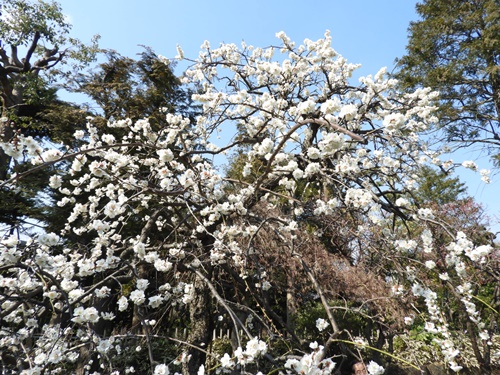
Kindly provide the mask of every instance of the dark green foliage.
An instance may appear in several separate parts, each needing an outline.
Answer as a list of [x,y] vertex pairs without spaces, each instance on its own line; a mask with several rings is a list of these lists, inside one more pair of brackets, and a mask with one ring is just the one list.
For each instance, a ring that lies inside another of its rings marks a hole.
[[[85,46],[79,41],[69,37],[70,26],[67,22],[59,4],[55,2],[23,0],[2,0],[1,5],[4,17],[0,23],[0,108],[2,119],[0,123],[0,141],[16,144],[20,135],[29,136],[43,142],[68,142],[75,130],[84,126],[87,113],[75,105],[57,99],[57,87],[54,83],[55,79],[63,76],[59,68],[65,64],[80,68],[93,61],[97,48],[95,38],[91,47]],[[50,200],[47,194],[48,177],[47,172],[36,171],[19,183],[17,189],[12,189],[10,185],[0,184],[0,203],[2,207],[0,215],[0,224],[6,224],[6,231],[13,232],[27,221],[37,221],[43,226]],[[29,169],[23,160],[14,160],[0,148],[0,180],[6,180]]]
[[451,177],[444,172],[433,169],[430,167],[425,166],[420,170],[418,184],[418,189],[416,190],[415,199],[418,204],[432,203],[439,204],[444,204],[454,202],[462,198],[466,192],[466,187],[464,183],[460,181],[459,177]]
[[422,20],[410,23],[407,54],[398,60],[398,70],[395,75],[400,81],[402,88],[411,91],[419,87],[430,87],[441,92],[439,110],[440,124],[445,130],[449,140],[459,142],[459,145],[466,146],[479,142],[497,154],[500,143],[499,127],[500,105],[500,4],[498,0],[471,0],[461,1],[439,0],[425,0],[417,5],[417,11]]
[[9,118],[13,122],[23,135],[55,142],[63,142],[67,144],[72,144],[74,130],[85,128],[86,118],[90,113],[79,106],[59,99],[57,95],[57,88],[46,79],[32,73],[27,73],[22,76],[24,91],[24,100],[22,104],[18,105],[16,111],[10,111]]
[[194,113],[194,109],[191,105],[189,93],[181,87],[180,81],[173,73],[173,64],[167,64],[160,60],[156,54],[148,47],[144,47],[144,51],[140,54],[140,58],[136,60],[122,56],[115,51],[106,51],[107,61],[99,65],[97,70],[89,73],[82,73],[73,78],[72,85],[72,91],[87,94],[99,107],[97,112],[106,120],[117,120],[129,118],[133,121],[148,117],[154,130],[166,125],[164,118],[166,113],[180,113],[187,115]]
[[[43,227],[48,211],[48,196],[45,194],[49,179],[47,170],[40,170],[35,173],[29,174],[23,179],[18,182],[15,188],[4,186],[0,187],[0,202],[1,206],[0,213],[0,223],[5,225],[4,229],[13,233],[15,228],[23,228],[28,222],[37,224]],[[14,163],[13,172],[20,174],[31,168],[31,164],[21,163]]]

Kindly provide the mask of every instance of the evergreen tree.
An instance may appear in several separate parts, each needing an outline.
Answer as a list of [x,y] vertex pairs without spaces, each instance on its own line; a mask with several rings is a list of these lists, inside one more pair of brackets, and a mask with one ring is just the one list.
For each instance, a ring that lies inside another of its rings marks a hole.
[[418,188],[415,194],[416,201],[420,204],[429,203],[439,204],[440,205],[457,201],[464,197],[467,189],[464,183],[457,176],[453,177],[448,175],[444,172],[436,170],[427,166],[423,166],[418,176]]
[[165,126],[164,114],[177,112],[186,115],[194,114],[195,108],[190,105],[189,93],[182,89],[179,79],[173,73],[174,63],[165,64],[150,47],[145,47],[139,59],[135,60],[121,55],[114,50],[106,51],[107,61],[100,64],[95,71],[77,74],[73,79],[69,87],[71,91],[87,94],[98,106],[96,115],[106,121],[114,121],[128,118],[134,121],[147,117],[154,128]]
[[421,20],[411,23],[409,29],[409,38],[406,55],[398,60],[398,70],[395,75],[399,80],[404,89],[412,90],[419,87],[430,87],[440,92],[439,114],[441,126],[445,129],[449,141],[457,141],[459,146],[469,146],[478,143],[497,155],[500,144],[500,4],[498,0],[472,0],[460,1],[438,0],[423,0],[416,8]]

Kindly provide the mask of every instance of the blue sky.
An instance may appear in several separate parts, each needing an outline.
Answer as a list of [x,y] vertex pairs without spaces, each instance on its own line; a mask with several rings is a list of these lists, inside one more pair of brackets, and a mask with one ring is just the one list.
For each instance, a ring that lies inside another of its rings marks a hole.
[[278,42],[274,34],[284,30],[295,42],[301,42],[306,38],[315,40],[322,37],[327,29],[331,30],[334,48],[350,61],[363,64],[363,74],[376,73],[381,66],[393,66],[394,59],[404,52],[409,21],[416,18],[414,0],[323,0],[319,1],[279,0],[230,1],[216,0],[173,1],[169,0],[88,0],[84,1],[63,0],[59,2],[73,24],[73,34],[83,40],[88,40],[96,33],[101,35],[101,47],[113,49],[124,55],[132,57],[141,50],[140,44],[152,47],[157,53],[169,57],[175,56],[177,44],[181,45],[187,57],[196,57],[201,44],[208,39],[214,47],[222,42],[239,44],[243,39],[247,44],[264,47]]
[[[249,44],[261,47],[279,44],[274,34],[283,30],[293,40],[300,44],[306,38],[314,40],[322,38],[327,29],[331,31],[334,48],[350,62],[362,64],[357,76],[376,73],[381,67],[386,66],[390,72],[394,68],[395,58],[404,54],[409,23],[418,19],[415,10],[416,0],[258,0],[251,1],[197,0],[186,1],[182,0],[59,0],[63,10],[73,24],[72,35],[86,42],[95,34],[101,34],[100,47],[115,50],[124,56],[133,57],[142,51],[141,45],[149,46],[158,54],[173,58],[177,54],[175,45],[180,44],[187,58],[196,58],[201,44],[207,39],[214,48],[223,42],[240,44],[242,40]],[[490,185],[483,184],[478,175],[464,171],[459,174],[467,184],[469,194],[485,205],[490,216],[500,215],[500,176],[494,174]],[[476,160],[480,168],[490,168],[485,157],[478,159],[477,153],[464,153],[453,157],[454,161],[465,159]],[[500,231],[498,224],[494,229]]]

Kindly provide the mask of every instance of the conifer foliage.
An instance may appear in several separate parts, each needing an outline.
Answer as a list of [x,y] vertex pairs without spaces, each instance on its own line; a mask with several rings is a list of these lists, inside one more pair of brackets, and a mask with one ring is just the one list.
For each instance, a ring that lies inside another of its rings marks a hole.
[[423,0],[416,8],[421,19],[410,24],[407,54],[398,60],[398,70],[395,75],[401,82],[402,87],[411,90],[420,87],[430,87],[440,92],[440,102],[438,114],[440,119],[440,127],[444,128],[450,140],[455,141],[461,146],[469,146],[477,143],[497,155],[500,142],[500,7],[498,0],[475,0],[459,1],[437,0]]

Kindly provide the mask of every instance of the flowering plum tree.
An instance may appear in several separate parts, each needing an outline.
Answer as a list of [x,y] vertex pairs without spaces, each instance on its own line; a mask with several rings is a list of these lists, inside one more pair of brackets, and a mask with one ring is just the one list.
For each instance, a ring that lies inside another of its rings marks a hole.
[[[184,74],[183,83],[198,89],[193,98],[203,109],[194,121],[175,113],[165,113],[166,126],[154,131],[146,118],[133,122],[128,119],[110,121],[106,127],[96,127],[89,117],[86,130],[75,133],[79,146],[45,150],[31,139],[21,136],[1,146],[13,155],[22,152],[32,158],[33,171],[42,168],[53,170],[49,185],[65,196],[56,205],[72,207],[61,232],[4,238],[0,255],[1,348],[3,366],[26,374],[49,373],[132,373],[139,364],[130,359],[143,353],[148,372],[165,374],[174,369],[185,374],[270,372],[330,375],[342,362],[342,355],[356,355],[356,349],[368,346],[353,336],[334,314],[329,291],[320,270],[359,269],[381,284],[387,300],[423,298],[427,309],[418,315],[441,348],[443,361],[456,371],[460,370],[459,352],[438,295],[420,281],[420,273],[428,274],[433,268],[417,261],[411,263],[411,252],[433,252],[433,238],[426,229],[433,211],[412,206],[408,196],[416,186],[414,177],[422,164],[440,164],[439,153],[428,149],[419,136],[434,122],[432,102],[436,94],[422,88],[411,94],[400,94],[383,69],[375,75],[361,78],[359,87],[348,82],[355,67],[333,50],[329,34],[315,42],[308,40],[298,47],[282,32],[277,34],[282,45],[265,49],[224,44],[214,50],[206,42],[198,58]],[[317,321],[324,343],[306,342],[269,300],[280,295],[270,252],[276,252],[275,260],[287,258],[287,267],[301,269],[303,289],[322,305],[325,316]],[[466,306],[473,331],[488,346],[492,332],[483,324],[475,304],[474,288],[466,286],[468,272],[490,261],[491,245],[477,247],[462,234],[452,233],[443,268],[454,275],[460,306]],[[220,174],[220,157],[246,149],[241,177]],[[233,348],[217,354],[213,349],[213,329],[221,326],[233,328]],[[362,317],[381,313],[369,300],[355,310]],[[12,189],[30,170],[1,183],[4,188]],[[157,349],[166,341],[178,344],[173,355]],[[168,329],[187,327],[187,338],[174,337]],[[328,225],[328,217],[346,222],[346,227]],[[384,371],[374,362],[367,367],[373,375]],[[482,358],[481,367],[491,369],[491,358]],[[330,239],[344,235],[347,240],[340,245]],[[64,175],[58,165],[70,163]],[[383,258],[383,268],[373,260]],[[338,251],[346,257],[339,262]],[[410,259],[406,268],[401,259]]]

